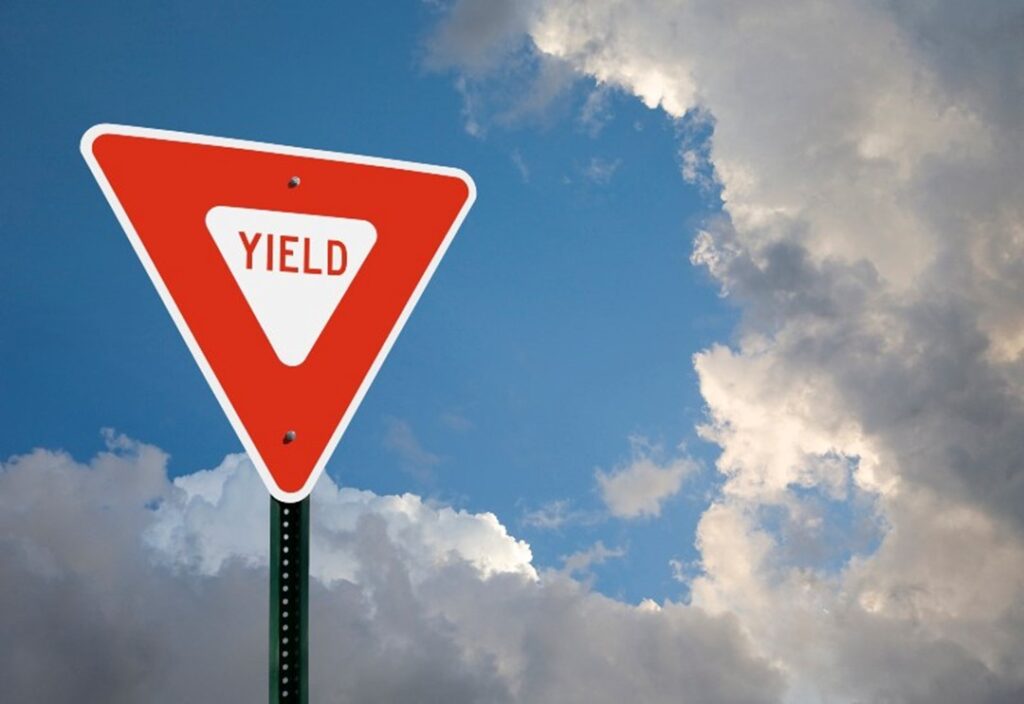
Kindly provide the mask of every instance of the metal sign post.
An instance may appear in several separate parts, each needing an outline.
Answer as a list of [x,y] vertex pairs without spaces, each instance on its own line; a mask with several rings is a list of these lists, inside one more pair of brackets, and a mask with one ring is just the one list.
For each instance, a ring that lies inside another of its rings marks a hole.
[[309,529],[310,501],[309,496],[297,503],[283,503],[272,497],[270,501],[271,520],[270,539],[269,700],[272,704],[284,703],[308,704],[308,635]]

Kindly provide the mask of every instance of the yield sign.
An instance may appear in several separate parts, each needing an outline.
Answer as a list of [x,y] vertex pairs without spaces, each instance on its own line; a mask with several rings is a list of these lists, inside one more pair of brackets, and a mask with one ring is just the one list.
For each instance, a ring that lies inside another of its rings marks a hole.
[[82,153],[204,375],[273,497],[293,503],[307,497],[476,196],[474,184],[466,173],[457,169],[127,126],[98,125],[85,132],[81,145]]

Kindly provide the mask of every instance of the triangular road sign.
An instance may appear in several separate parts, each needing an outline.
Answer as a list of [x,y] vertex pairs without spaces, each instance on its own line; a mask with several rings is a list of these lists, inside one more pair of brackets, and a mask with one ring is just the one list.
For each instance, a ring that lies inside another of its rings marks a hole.
[[466,173],[457,169],[128,126],[98,125],[85,132],[81,146],[83,155],[214,393],[273,497],[293,503],[307,497],[476,196],[474,184]]

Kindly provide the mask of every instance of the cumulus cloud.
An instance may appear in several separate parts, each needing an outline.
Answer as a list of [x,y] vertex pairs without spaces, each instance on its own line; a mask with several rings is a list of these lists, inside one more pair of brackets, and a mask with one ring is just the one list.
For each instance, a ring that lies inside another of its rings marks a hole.
[[[680,121],[705,114],[714,130],[703,144],[685,135],[680,146],[683,177],[720,193],[723,211],[697,234],[692,258],[744,312],[734,343],[698,351],[693,360],[708,413],[698,432],[722,448],[717,465],[725,483],[697,526],[702,573],[691,582],[693,603],[737,618],[760,651],[787,672],[789,701],[1008,702],[1024,699],[1024,509],[1024,376],[1024,42],[1020,41],[1024,7],[1018,2],[706,2],[702,0],[555,0],[530,6],[525,32],[538,54],[571,65],[581,77],[630,94]],[[829,550],[833,536],[850,531],[865,536]]]
[[609,472],[598,470],[595,475],[601,497],[612,515],[622,518],[637,518],[645,516],[658,516],[665,501],[679,492],[685,478],[697,469],[696,462],[682,455],[660,463],[657,458],[664,452],[641,438],[632,438],[633,456],[630,462]]
[[573,68],[552,55],[534,53],[525,32],[537,4],[532,0],[510,2],[506,0],[457,0],[446,4],[446,18],[425,38],[423,64],[429,70],[441,71],[457,67],[461,71],[454,85],[463,100],[462,114],[466,131],[474,137],[484,137],[491,123],[507,126],[546,122],[553,106],[558,105],[574,79]]
[[[311,688],[317,700],[336,702],[620,702],[629,695],[646,702],[676,702],[682,690],[699,700],[741,704],[779,701],[781,674],[754,653],[733,619],[679,604],[632,606],[600,596],[566,575],[536,572],[528,545],[510,536],[496,517],[432,505],[413,495],[385,496],[339,487],[324,476],[313,494],[311,522]],[[156,448],[108,433],[108,449],[83,465],[63,452],[37,450],[0,464],[0,674],[4,702],[147,702],[258,701],[266,697],[268,498],[250,462],[240,455],[229,456],[216,468],[168,481],[166,454]]]

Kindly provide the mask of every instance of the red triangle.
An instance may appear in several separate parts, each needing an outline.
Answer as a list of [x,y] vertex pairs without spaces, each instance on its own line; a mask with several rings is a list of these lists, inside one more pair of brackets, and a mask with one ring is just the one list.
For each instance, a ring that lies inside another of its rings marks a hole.
[[[83,135],[82,152],[169,311],[270,492],[281,501],[295,502],[308,495],[475,197],[474,183],[466,173],[455,169],[126,126],[98,125]],[[366,220],[376,229],[377,241],[304,361],[291,367],[279,359],[207,228],[206,215],[217,206]],[[286,432],[295,431],[295,441],[284,443]],[[288,187],[293,176],[301,178],[299,187]]]

